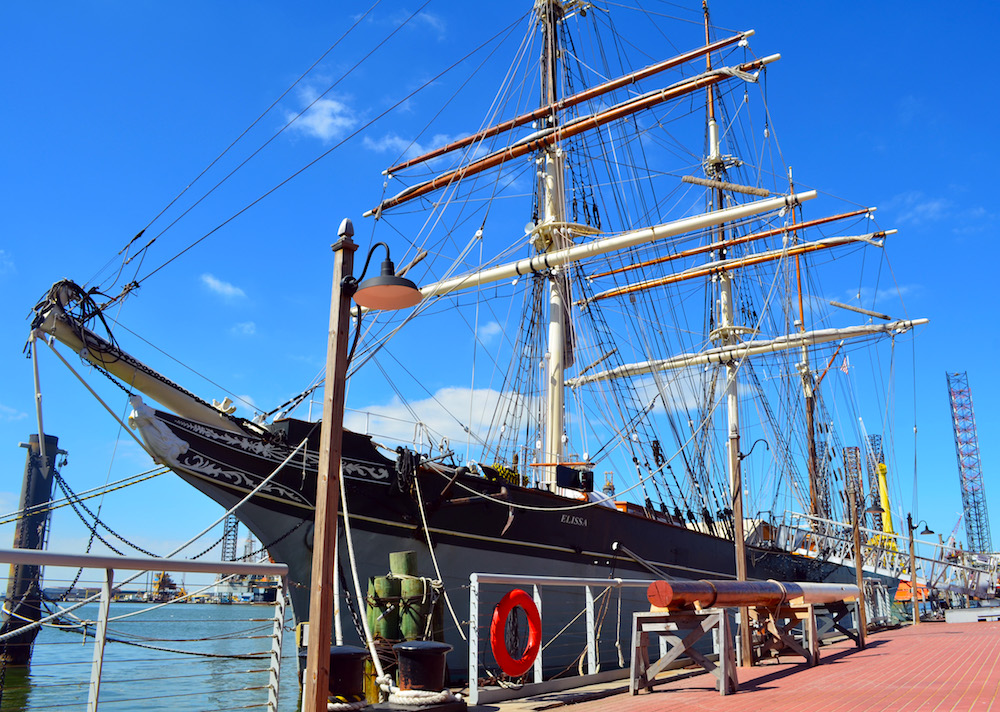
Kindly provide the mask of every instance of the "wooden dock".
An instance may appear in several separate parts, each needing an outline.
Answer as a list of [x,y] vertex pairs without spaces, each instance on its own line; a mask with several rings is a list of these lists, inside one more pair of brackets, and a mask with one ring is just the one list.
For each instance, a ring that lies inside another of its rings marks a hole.
[[739,692],[721,697],[715,686],[715,678],[710,674],[684,675],[658,684],[654,691],[633,696],[628,693],[628,680],[597,686],[474,708],[477,712],[539,712],[570,705],[572,712],[648,712],[672,709],[700,712],[727,711],[865,712],[878,710],[939,711],[1000,710],[1000,622],[948,624],[935,622],[869,634],[865,650],[858,650],[851,640],[823,646],[819,666],[807,667],[800,658],[789,657],[738,670]]

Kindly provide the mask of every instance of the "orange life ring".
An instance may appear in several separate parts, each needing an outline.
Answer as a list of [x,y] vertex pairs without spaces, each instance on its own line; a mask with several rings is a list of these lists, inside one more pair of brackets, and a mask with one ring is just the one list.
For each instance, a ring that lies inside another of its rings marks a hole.
[[[503,672],[512,677],[520,677],[530,669],[539,651],[541,642],[541,621],[539,612],[532,599],[524,590],[514,589],[503,596],[494,610],[490,630],[490,642],[493,655]],[[513,659],[506,646],[505,635],[506,623],[509,615],[515,607],[520,607],[527,614],[529,633],[527,645],[521,657],[517,660]]]

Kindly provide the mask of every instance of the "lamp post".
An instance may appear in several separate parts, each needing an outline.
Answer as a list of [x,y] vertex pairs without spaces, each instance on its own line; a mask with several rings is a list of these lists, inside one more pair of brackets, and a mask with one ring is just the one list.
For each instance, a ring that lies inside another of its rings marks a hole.
[[866,606],[863,576],[863,554],[860,542],[860,529],[857,510],[855,489],[851,486],[848,490],[851,515],[854,555],[856,572],[856,583],[859,589],[858,608],[858,625],[859,645],[860,649],[865,649],[865,640],[867,629]]
[[[858,607],[858,623],[859,647],[865,649],[865,639],[867,632],[867,618],[866,601],[863,574],[863,553],[860,538],[860,525],[856,500],[856,493],[854,487],[848,488],[849,506],[851,513],[851,518],[856,575],[856,584],[859,590]],[[879,506],[875,505],[864,510],[866,514],[881,514],[885,511]]]
[[913,613],[913,625],[920,625],[920,620],[918,596],[916,577],[915,560],[914,531],[921,523],[924,524],[925,529],[921,531],[921,535],[933,534],[925,520],[921,520],[916,524],[913,523],[912,514],[908,512],[907,520],[909,543],[909,557],[911,581],[911,602]]
[[345,218],[338,229],[339,241],[332,247],[336,254],[332,289],[320,454],[316,494],[306,671],[303,698],[303,712],[326,712],[329,693],[329,657],[332,627],[335,582],[334,559],[336,554],[344,405],[348,362],[348,343],[351,296],[361,305],[373,309],[400,309],[415,305],[422,297],[412,281],[395,276],[386,244],[377,242],[367,256],[365,271],[375,246],[385,246],[387,254],[380,276],[359,284],[352,274],[354,257],[357,246],[352,239],[354,232],[352,222]]
[[[769,445],[766,439],[760,438],[756,439],[746,455],[738,451],[738,437],[731,467],[732,479],[732,495],[733,525],[736,581],[747,581],[747,564],[743,509],[742,461],[750,455],[758,442],[763,442],[769,451]],[[740,657],[742,667],[754,667],[754,662],[749,607],[743,606],[738,608],[740,622],[739,633]]]

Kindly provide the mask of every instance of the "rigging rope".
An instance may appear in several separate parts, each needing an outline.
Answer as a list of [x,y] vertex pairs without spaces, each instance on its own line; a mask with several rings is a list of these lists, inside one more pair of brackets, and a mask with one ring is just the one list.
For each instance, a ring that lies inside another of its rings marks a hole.
[[[302,82],[309,73],[319,65],[358,25],[362,23],[375,8],[380,4],[381,0],[376,0],[369,8],[355,18],[355,22],[290,85],[242,132],[158,213],[153,218],[149,223],[118,252],[117,257],[127,252],[133,243],[137,240],[182,197],[231,150],[268,114],[297,86]],[[291,120],[271,139],[272,140],[306,112],[321,98],[333,88],[333,85],[324,93]],[[118,273],[106,289],[111,289],[116,284],[124,268],[135,256],[130,256],[123,261]],[[144,253],[157,237],[153,237],[137,254]],[[250,159],[254,156],[268,144],[270,140],[250,156]],[[233,174],[231,173],[212,189],[213,191]],[[175,220],[156,236],[158,237],[176,222]],[[136,271],[136,277],[141,266],[141,261]],[[185,215],[195,206],[191,206],[184,214]],[[104,267],[110,266],[110,260]]]
[[[331,154],[352,139],[361,134],[381,119],[409,101],[416,94],[435,83],[443,76],[474,54],[478,48],[465,56],[423,83],[404,97],[391,105],[354,131],[347,135],[328,149],[255,199],[152,270],[142,277],[135,280],[134,284],[138,286],[224,227]],[[394,34],[426,6],[427,2],[392,31],[387,39]],[[509,30],[510,26],[495,34],[487,43],[492,41]],[[112,303],[128,294],[124,291],[112,300]],[[374,49],[349,71],[354,69],[375,50]],[[105,304],[102,308],[106,308],[109,304]]]

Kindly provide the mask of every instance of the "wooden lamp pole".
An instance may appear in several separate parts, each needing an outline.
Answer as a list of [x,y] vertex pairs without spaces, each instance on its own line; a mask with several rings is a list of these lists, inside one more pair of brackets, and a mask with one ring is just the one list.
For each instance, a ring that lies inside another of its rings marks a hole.
[[340,240],[332,246],[336,255],[333,277],[319,467],[317,481],[309,621],[307,640],[307,664],[303,697],[303,712],[326,712],[329,692],[329,661],[334,599],[334,560],[337,543],[339,488],[346,379],[351,291],[342,289],[344,278],[352,275],[354,256],[357,246],[351,239],[353,231],[350,221],[344,220],[339,231]]
[[851,516],[853,543],[856,573],[856,583],[859,589],[858,608],[858,624],[859,647],[864,650],[866,644],[865,638],[867,632],[866,605],[863,575],[863,554],[860,539],[860,527],[856,499],[855,489],[851,486],[848,491]]
[[303,712],[326,712],[329,693],[329,662],[336,577],[335,564],[340,490],[339,485],[342,466],[342,442],[351,304],[352,296],[359,307],[372,310],[395,310],[416,306],[423,297],[413,282],[395,275],[387,244],[377,242],[369,252],[362,275],[362,280],[375,247],[386,247],[386,257],[380,275],[359,283],[352,275],[356,245],[351,239],[354,233],[352,222],[345,218],[338,229],[339,241],[332,247],[336,255],[332,290],[323,414],[314,524],[307,659],[303,698]]

